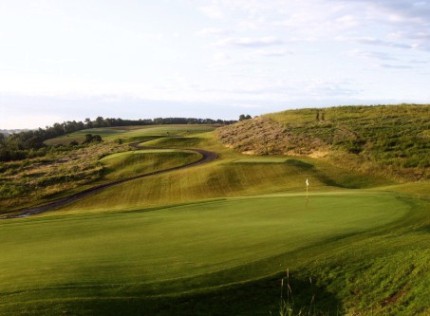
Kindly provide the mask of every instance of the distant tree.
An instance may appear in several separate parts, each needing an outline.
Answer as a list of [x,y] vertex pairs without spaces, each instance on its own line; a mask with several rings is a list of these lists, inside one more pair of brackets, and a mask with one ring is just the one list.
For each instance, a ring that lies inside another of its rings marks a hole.
[[96,143],[102,142],[102,137],[99,135],[94,135],[92,141],[93,142],[98,142]]
[[249,115],[242,114],[239,116],[239,121],[247,120],[253,118],[248,114]]
[[85,141],[84,139],[83,144],[87,144],[95,142],[100,143],[98,142],[102,142],[102,137],[99,135],[86,134],[85,137]]
[[92,122],[90,118],[86,118],[85,121],[85,127],[88,128],[92,128],[93,126]]
[[92,134],[86,134],[85,137],[85,141],[84,139],[83,144],[87,144],[92,142],[93,136]]

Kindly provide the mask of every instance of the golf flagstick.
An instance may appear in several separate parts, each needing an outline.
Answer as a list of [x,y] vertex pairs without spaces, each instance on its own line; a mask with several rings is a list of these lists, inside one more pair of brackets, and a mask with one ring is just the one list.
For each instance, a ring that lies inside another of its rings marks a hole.
[[309,181],[307,178],[305,182],[306,186],[306,205],[308,204],[309,194]]

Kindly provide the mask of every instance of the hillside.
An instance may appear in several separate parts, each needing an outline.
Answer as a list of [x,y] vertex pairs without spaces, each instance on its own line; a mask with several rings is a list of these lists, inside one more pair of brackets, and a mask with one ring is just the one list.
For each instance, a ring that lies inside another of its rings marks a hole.
[[261,155],[295,155],[322,158],[339,166],[346,167],[366,173],[382,173],[394,179],[401,180],[421,180],[430,178],[430,105],[398,105],[394,106],[351,106],[314,109],[291,110],[266,115],[218,129],[218,136],[221,142],[228,147],[233,148],[243,153]]

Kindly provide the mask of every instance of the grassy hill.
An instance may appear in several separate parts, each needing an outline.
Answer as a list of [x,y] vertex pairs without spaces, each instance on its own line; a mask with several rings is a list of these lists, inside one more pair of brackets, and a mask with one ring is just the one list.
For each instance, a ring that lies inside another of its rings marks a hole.
[[[430,250],[430,181],[408,181],[407,171],[415,172],[427,169],[419,166],[398,168],[381,161],[371,161],[366,168],[354,168],[359,161],[374,153],[369,148],[356,153],[348,150],[347,144],[330,142],[322,135],[317,137],[329,119],[341,126],[331,115],[339,110],[343,121],[354,108],[320,109],[318,116],[323,122],[315,122],[316,110],[290,111],[266,116],[215,130],[213,126],[162,126],[142,128],[105,129],[103,143],[65,151],[64,155],[44,167],[56,165],[67,156],[104,148],[103,154],[91,156],[100,170],[98,178],[61,192],[62,197],[98,184],[187,164],[201,157],[189,148],[201,148],[218,153],[218,159],[207,163],[124,182],[86,196],[70,204],[40,215],[0,221],[0,315],[280,315],[281,296],[291,310],[289,315],[428,315],[430,311]],[[15,169],[21,172],[14,179],[11,165],[2,165],[10,181],[26,181],[23,172],[32,164],[30,160]],[[422,119],[419,135],[426,135],[426,120]],[[269,142],[271,134],[290,136]],[[369,115],[368,110],[389,111],[385,109],[357,107]],[[419,143],[415,150],[426,152],[426,143]],[[379,135],[378,129],[374,125],[364,130]],[[315,130],[302,133],[304,126],[314,126]],[[79,134],[72,134],[65,138],[64,145]],[[392,108],[395,117],[403,106]],[[311,183],[307,193],[305,184],[306,178]],[[50,198],[32,200],[34,204]],[[12,200],[18,201],[22,196],[17,194]],[[414,115],[409,115],[411,129]],[[362,125],[354,123],[358,132]]]
[[430,105],[400,105],[396,106],[369,106],[339,107],[315,109],[291,110],[262,116],[252,120],[247,120],[235,125],[225,127],[219,130],[219,138],[226,145],[249,154],[284,154],[319,157],[323,157],[339,166],[347,167],[369,173],[379,173],[388,175],[394,179],[419,180],[430,179]]

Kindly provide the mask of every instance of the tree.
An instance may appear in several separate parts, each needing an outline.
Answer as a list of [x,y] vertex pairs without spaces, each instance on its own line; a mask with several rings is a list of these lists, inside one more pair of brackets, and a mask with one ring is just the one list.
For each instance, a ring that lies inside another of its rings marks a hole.
[[87,144],[95,142],[100,143],[98,142],[102,142],[102,137],[99,135],[86,134],[85,136],[85,140],[84,140],[83,144]]
[[247,120],[253,118],[248,114],[249,115],[242,114],[239,116],[239,121]]
[[5,144],[5,135],[2,133],[0,133],[0,147],[4,146]]
[[92,122],[90,118],[86,118],[85,120],[85,124],[86,128],[92,128],[93,126]]
[[83,143],[83,144],[87,144],[91,143],[93,139],[93,135],[91,134],[87,134],[85,135],[85,139]]

